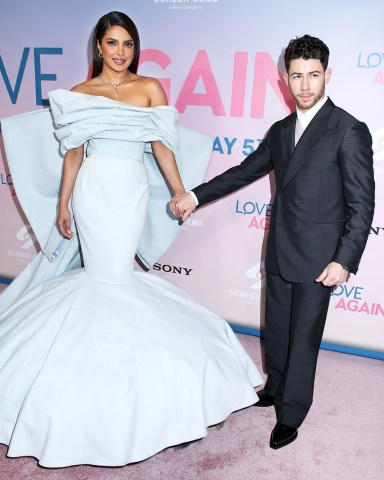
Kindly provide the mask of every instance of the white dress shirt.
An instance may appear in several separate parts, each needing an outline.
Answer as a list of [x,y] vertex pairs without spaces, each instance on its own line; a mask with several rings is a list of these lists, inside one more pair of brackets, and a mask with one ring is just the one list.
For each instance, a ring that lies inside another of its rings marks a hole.
[[297,118],[300,123],[300,127],[301,126],[304,132],[310,122],[326,102],[328,100],[328,96],[324,95],[321,100],[320,100],[311,108],[304,113],[302,112],[297,108],[296,107]]

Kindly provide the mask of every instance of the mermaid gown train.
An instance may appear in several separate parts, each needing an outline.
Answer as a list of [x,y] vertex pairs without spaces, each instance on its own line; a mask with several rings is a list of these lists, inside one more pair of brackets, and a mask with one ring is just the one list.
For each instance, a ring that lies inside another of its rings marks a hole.
[[[73,194],[73,209],[85,267],[70,271],[37,286],[16,300],[0,317],[0,442],[9,445],[8,456],[35,456],[44,467],[59,467],[80,464],[117,466],[145,459],[167,447],[203,437],[207,434],[207,427],[222,421],[233,411],[249,406],[258,400],[253,387],[263,382],[259,372],[225,321],[196,302],[180,288],[149,273],[134,271],[134,257],[146,217],[148,197],[148,183],[143,161],[145,142],[160,140],[173,150],[177,149],[177,131],[175,127],[175,110],[171,107],[144,108],[132,107],[109,99],[62,91],[51,92],[50,98],[62,151],[86,144],[86,155],[78,175]],[[111,109],[115,118],[111,127]]]

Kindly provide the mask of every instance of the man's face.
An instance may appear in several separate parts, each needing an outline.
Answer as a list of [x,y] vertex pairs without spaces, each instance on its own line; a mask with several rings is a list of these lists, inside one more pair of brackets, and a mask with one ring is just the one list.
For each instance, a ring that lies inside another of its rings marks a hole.
[[304,113],[313,106],[324,96],[325,86],[329,81],[332,73],[331,68],[325,71],[319,59],[310,59],[306,60],[301,58],[292,60],[290,64],[289,72],[284,74],[285,80],[296,102],[298,109]]

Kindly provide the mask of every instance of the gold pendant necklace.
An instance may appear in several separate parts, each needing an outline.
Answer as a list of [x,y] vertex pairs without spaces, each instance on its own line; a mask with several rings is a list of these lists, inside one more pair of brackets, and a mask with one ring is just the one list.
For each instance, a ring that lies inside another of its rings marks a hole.
[[107,86],[112,86],[115,90],[118,95],[119,95],[119,93],[117,89],[117,87],[122,85],[123,84],[127,81],[131,74],[129,70],[128,69],[128,73],[125,79],[121,82],[117,84],[115,84],[109,83],[102,79],[101,74],[98,75],[98,76],[102,84],[106,85]]

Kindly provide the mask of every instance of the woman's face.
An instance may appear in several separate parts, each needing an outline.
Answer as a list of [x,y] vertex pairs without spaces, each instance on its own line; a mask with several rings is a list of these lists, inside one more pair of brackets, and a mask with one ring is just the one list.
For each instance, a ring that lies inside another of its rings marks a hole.
[[108,29],[105,34],[100,43],[98,43],[98,49],[102,56],[104,64],[103,67],[107,66],[107,67],[116,72],[121,72],[129,68],[129,66],[133,60],[135,48],[133,40],[129,33],[123,28],[119,26],[113,26]]

